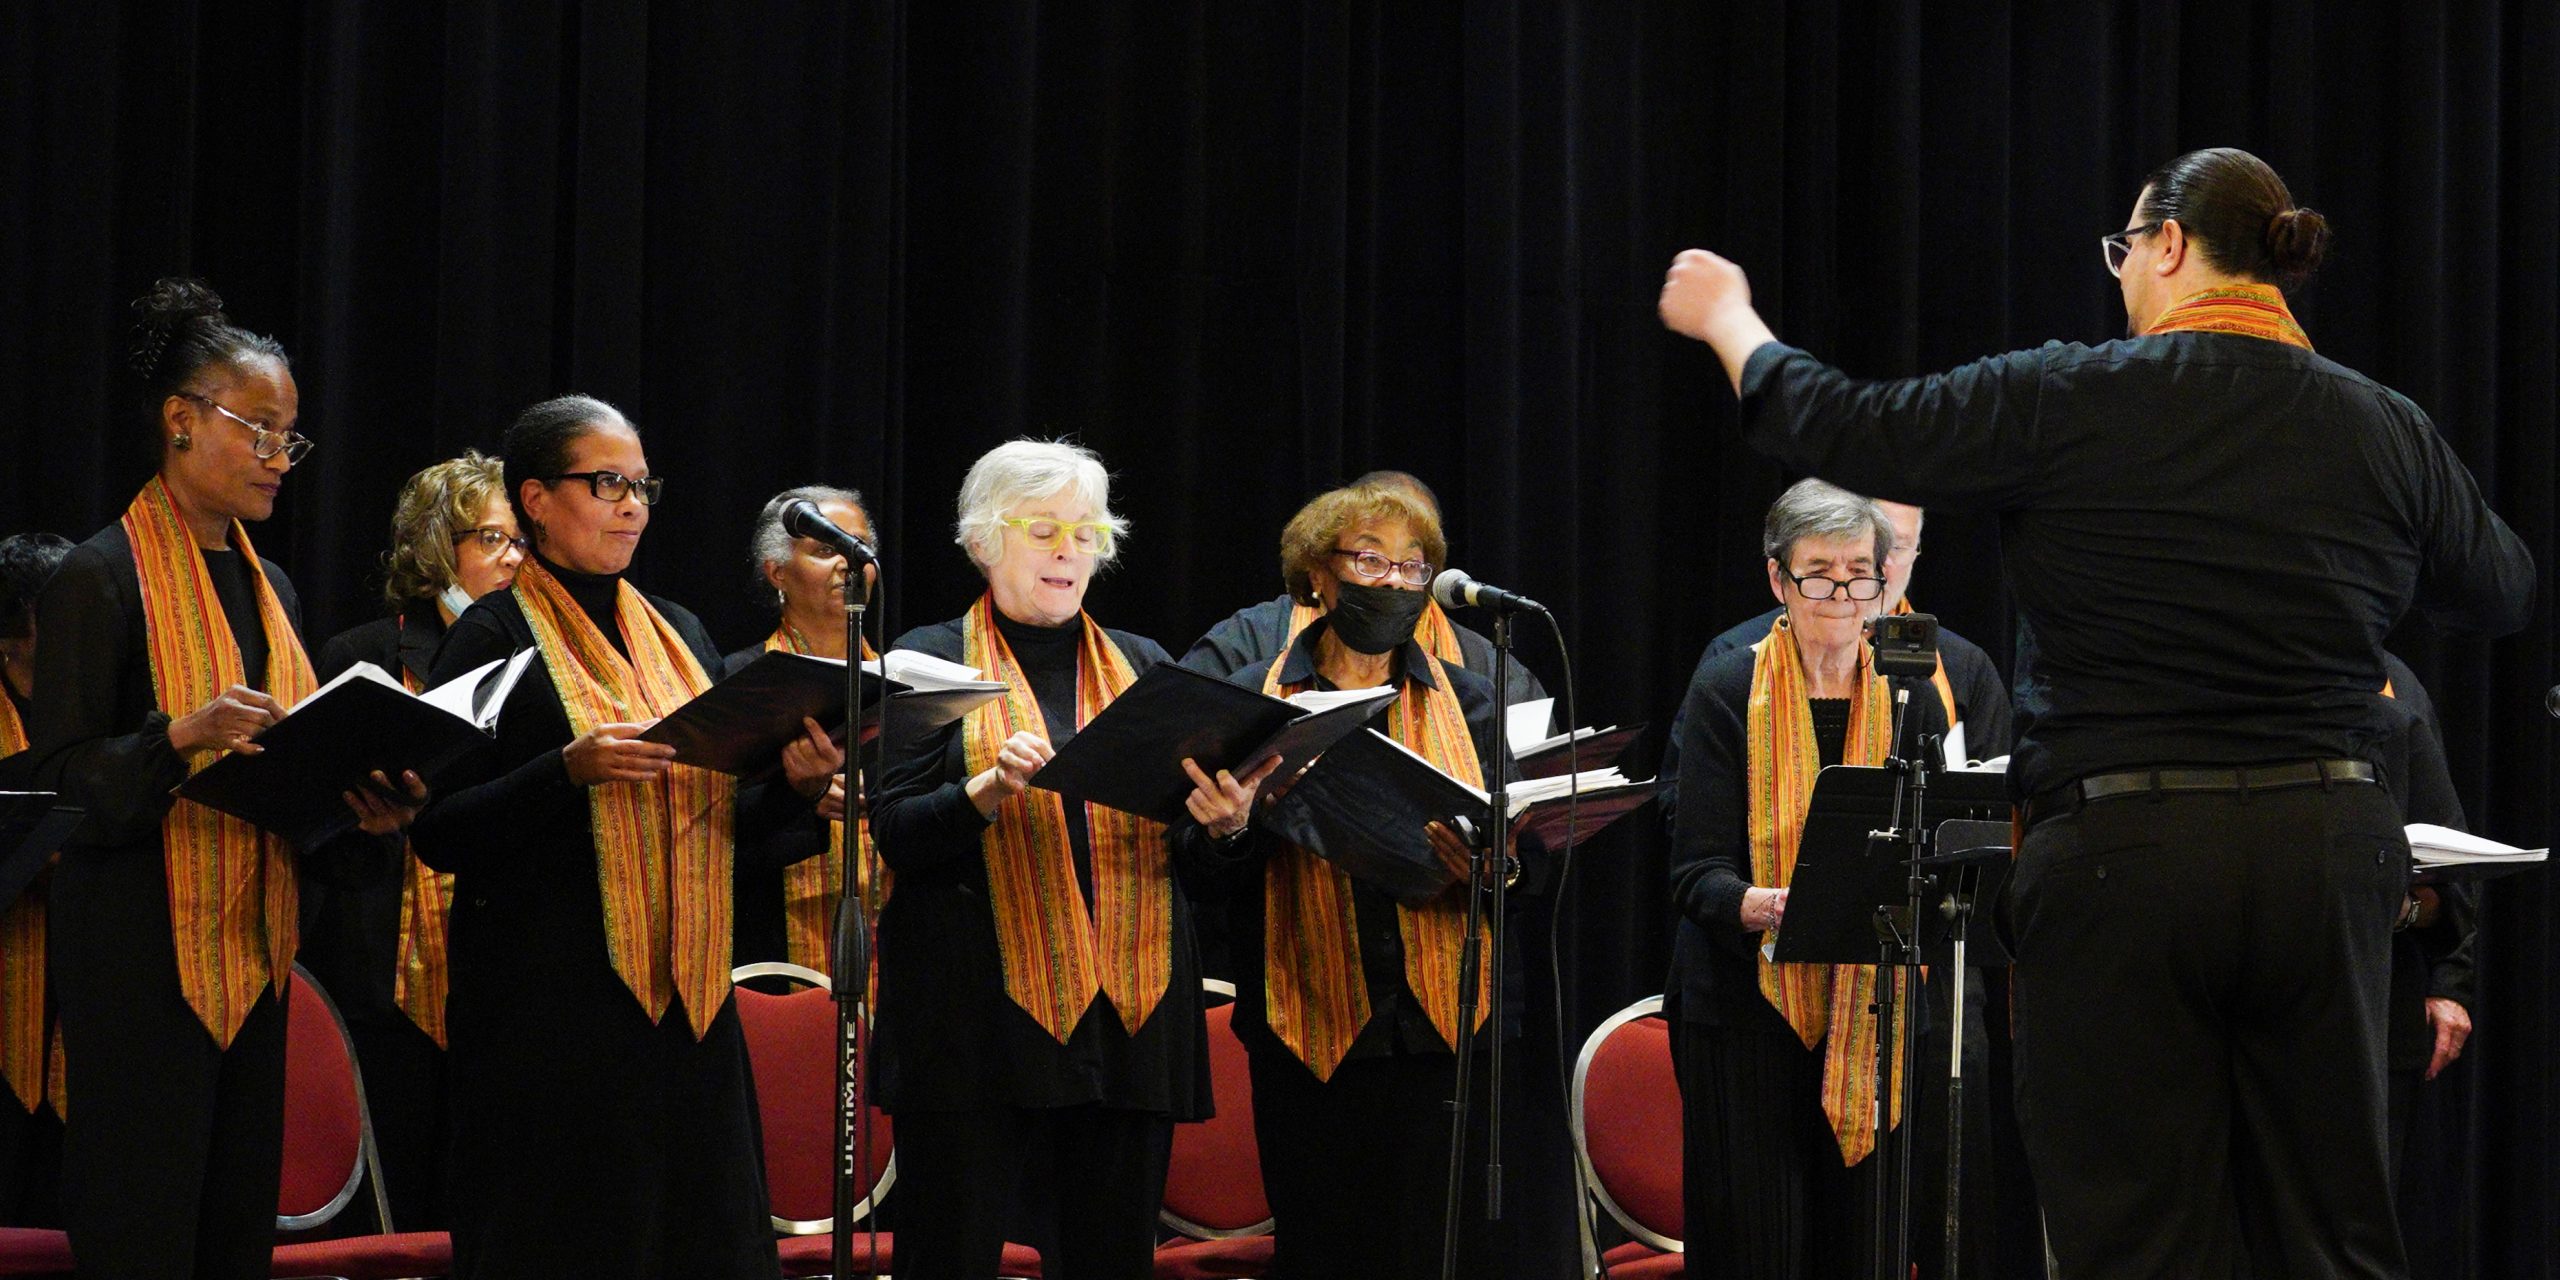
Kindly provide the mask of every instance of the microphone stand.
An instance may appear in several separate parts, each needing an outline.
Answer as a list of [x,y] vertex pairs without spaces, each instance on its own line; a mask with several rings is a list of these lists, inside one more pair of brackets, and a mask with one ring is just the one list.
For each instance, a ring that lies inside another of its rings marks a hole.
[[[835,923],[831,990],[837,1013],[836,1159],[834,1163],[831,1235],[831,1275],[846,1280],[853,1275],[851,1225],[860,1181],[868,1177],[871,1138],[867,1098],[867,1058],[871,923],[861,890],[864,870],[859,825],[865,795],[861,765],[864,667],[861,659],[865,602],[862,566],[848,558],[844,623],[846,663],[845,763],[841,777],[845,790],[844,840],[846,861]],[[876,1277],[878,1260],[875,1246],[865,1270]]]
[[[1498,725],[1493,774],[1488,788],[1490,827],[1472,837],[1467,920],[1461,953],[1458,1028],[1444,1212],[1441,1278],[1451,1280],[1456,1276],[1459,1217],[1469,1111],[1480,968],[1484,958],[1478,930],[1485,922],[1487,892],[1492,897],[1490,932],[1492,960],[1488,1096],[1488,1149],[1486,1169],[1486,1219],[1499,1220],[1503,1211],[1502,1162],[1503,1012],[1505,995],[1504,947],[1511,837],[1508,815],[1509,747]],[[1511,645],[1510,610],[1493,610],[1493,694],[1498,717],[1506,704]]]

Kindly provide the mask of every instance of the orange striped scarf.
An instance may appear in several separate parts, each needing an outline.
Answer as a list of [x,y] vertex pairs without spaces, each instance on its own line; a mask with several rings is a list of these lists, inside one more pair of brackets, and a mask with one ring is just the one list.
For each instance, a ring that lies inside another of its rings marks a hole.
[[[587,788],[611,965],[654,1022],[663,1019],[671,999],[679,999],[698,1040],[730,996],[734,779],[712,771],[677,764],[647,783],[613,782]],[[628,582],[617,583],[616,622],[631,656],[624,658],[541,561],[528,559],[512,587],[533,632],[552,683],[576,736],[607,723],[644,721],[667,714],[709,687],[710,681],[692,652],[662,616]]]
[[[1372,1015],[1362,965],[1352,881],[1338,866],[1301,847],[1287,846],[1268,862],[1264,884],[1265,1018],[1272,1031],[1321,1080],[1329,1080]],[[1407,986],[1447,1045],[1458,1045],[1460,963],[1468,907],[1462,894],[1451,894],[1419,906],[1397,905]],[[1454,778],[1481,788],[1484,773],[1457,697],[1450,691],[1444,662],[1426,653],[1432,685],[1408,677],[1389,713],[1388,733]],[[1285,653],[1270,665],[1263,691],[1282,697],[1303,691],[1312,684],[1283,685],[1278,676],[1287,660]],[[1479,970],[1476,1027],[1481,1027],[1487,1014],[1488,974]]]
[[2146,335],[2182,331],[2194,331],[2235,334],[2279,342],[2309,350],[2313,345],[2293,316],[2280,290],[2267,284],[2243,283],[2203,290],[2173,303],[2146,331]]
[[[0,1076],[27,1111],[32,1114],[45,1101],[47,1024],[44,891],[40,881],[0,914]],[[0,759],[26,749],[29,742],[12,700],[0,690]]]
[[[1093,901],[1087,912],[1074,869],[1063,796],[1035,787],[1001,803],[982,843],[1007,995],[1063,1045],[1098,995],[1107,995],[1129,1035],[1142,1029],[1170,986],[1172,872],[1163,824],[1103,806],[1085,804]],[[972,776],[993,767],[1002,744],[1017,731],[1052,738],[1028,679],[996,624],[991,592],[982,596],[963,620],[964,662],[1006,685],[1006,692],[970,714],[962,725],[966,767]],[[1077,664],[1077,725],[1079,729],[1137,679],[1127,659],[1099,625],[1080,617],[1083,636]]]
[[[404,844],[404,878],[395,969],[395,1003],[441,1048],[447,1045],[445,1010],[449,992],[448,925],[453,895],[453,874],[434,871],[417,858],[413,847]],[[403,686],[413,693],[421,692],[425,685],[403,665],[398,671]]]
[[[1809,684],[1784,615],[1754,648],[1756,660],[1748,707],[1746,785],[1749,842],[1755,886],[1782,888],[1790,885],[1821,760],[1809,706]],[[1876,989],[1875,966],[1779,963],[1759,960],[1759,989],[1807,1045],[1823,1049],[1822,1103],[1846,1165],[1855,1165],[1873,1151],[1877,1085],[1875,1024],[1869,1013]],[[1871,651],[1861,646],[1862,696],[1852,700],[1843,763],[1882,764],[1890,753],[1892,713],[1888,682],[1873,675]],[[1898,1028],[1894,1071],[1897,1085],[1902,1072]]]
[[[824,973],[832,973],[833,924],[844,881],[846,824],[830,823],[829,846],[823,854],[791,865],[785,871],[784,898],[787,957],[790,962]],[[867,815],[854,820],[858,893],[867,917],[874,917],[886,901],[892,886],[890,874],[873,847]],[[805,637],[786,622],[764,642],[764,650],[808,654],[812,650]],[[862,656],[867,660],[875,656],[865,641]]]
[[[1428,653],[1442,663],[1465,668],[1464,654],[1454,625],[1435,598],[1427,604],[1417,624],[1413,639]],[[1310,623],[1325,612],[1320,606],[1294,601],[1287,631],[1280,650],[1284,655]]]
[[[169,905],[181,992],[219,1046],[226,1049],[269,981],[283,983],[298,944],[297,885],[290,844],[245,821],[179,798],[162,820]],[[235,684],[248,683],[243,660],[201,553],[160,476],[153,477],[122,516],[140,584],[148,654],[159,709],[174,719],[191,713]],[[318,687],[306,653],[267,578],[243,525],[233,521],[229,540],[249,566],[268,653],[263,689],[288,709]],[[190,774],[210,765],[222,753],[208,749],[190,755]]]

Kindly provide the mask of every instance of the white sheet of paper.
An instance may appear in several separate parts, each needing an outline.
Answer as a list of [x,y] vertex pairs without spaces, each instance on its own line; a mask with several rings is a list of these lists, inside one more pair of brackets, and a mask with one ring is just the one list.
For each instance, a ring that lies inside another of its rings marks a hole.
[[1959,721],[1944,738],[1944,764],[1948,770],[1961,770],[1968,761],[1965,726]]
[[1554,698],[1544,698],[1517,703],[1505,709],[1505,735],[1514,755],[1524,754],[1549,736],[1547,726],[1551,723]]

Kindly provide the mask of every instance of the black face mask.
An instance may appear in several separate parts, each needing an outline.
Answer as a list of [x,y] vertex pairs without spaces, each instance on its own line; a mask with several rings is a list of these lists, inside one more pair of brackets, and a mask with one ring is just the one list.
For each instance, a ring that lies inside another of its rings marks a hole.
[[1340,584],[1336,601],[1326,616],[1333,633],[1350,649],[1365,654],[1383,654],[1410,640],[1430,597],[1423,591],[1371,586],[1345,582]]

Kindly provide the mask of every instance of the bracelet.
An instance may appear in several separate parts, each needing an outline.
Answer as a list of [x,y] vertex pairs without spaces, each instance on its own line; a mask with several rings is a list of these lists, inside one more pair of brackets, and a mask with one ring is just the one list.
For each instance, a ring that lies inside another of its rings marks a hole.
[[2415,927],[2423,905],[2414,893],[2404,895],[2404,905],[2391,927],[2395,933]]

